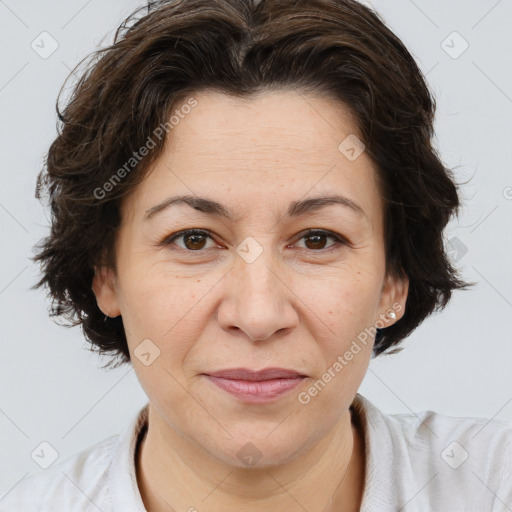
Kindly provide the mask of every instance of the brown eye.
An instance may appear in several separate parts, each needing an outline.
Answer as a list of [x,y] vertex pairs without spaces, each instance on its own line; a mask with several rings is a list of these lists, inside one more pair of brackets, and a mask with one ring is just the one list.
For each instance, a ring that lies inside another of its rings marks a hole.
[[323,249],[325,245],[327,236],[323,234],[316,234],[318,235],[313,235],[306,237],[305,236],[306,242],[306,247],[309,249],[317,250],[318,249]]
[[[344,238],[332,232],[323,230],[309,230],[299,239],[305,241],[305,249],[314,252],[328,252],[331,248],[335,249],[338,245],[349,245]],[[177,240],[182,240],[184,245],[176,244],[179,248],[189,252],[200,252],[208,248],[206,245],[208,239],[213,240],[210,234],[206,231],[193,229],[178,232],[164,239],[160,244],[165,246],[171,245]],[[335,242],[326,246],[327,239],[331,239]]]
[[197,234],[190,234],[192,235],[187,235],[183,237],[183,239],[184,243],[187,248],[187,249],[194,250],[203,249],[205,244],[205,239],[207,238],[203,235]]
[[[305,240],[305,248],[312,251],[316,252],[320,251],[327,250],[337,245],[345,243],[343,239],[339,236],[333,233],[327,231],[319,230],[311,230],[303,235],[300,240]],[[326,240],[330,238],[336,242],[326,247]]]
[[205,245],[207,241],[207,239],[211,239],[211,237],[207,232],[198,230],[187,230],[176,233],[165,239],[162,243],[164,245],[169,245],[178,239],[183,241],[183,245],[177,245],[181,248],[190,252],[197,252],[205,249]]

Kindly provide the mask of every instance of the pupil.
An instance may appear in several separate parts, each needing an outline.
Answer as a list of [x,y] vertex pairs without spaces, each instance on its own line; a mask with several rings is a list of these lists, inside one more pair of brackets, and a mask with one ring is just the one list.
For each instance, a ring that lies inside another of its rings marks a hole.
[[[314,240],[313,245],[319,245],[317,244],[324,245],[318,240],[324,237],[326,236],[324,235],[313,235],[308,237],[308,240]],[[313,248],[317,248],[319,247],[315,247]]]
[[[198,249],[202,248],[201,243],[202,242],[197,240],[199,239],[203,239],[203,244],[204,242],[204,235],[196,234],[191,234],[193,235],[188,235],[186,238],[186,240],[193,240],[192,242],[192,246],[194,247],[190,247],[188,248],[193,248]],[[200,247],[196,247],[198,243]],[[188,247],[188,244],[186,244],[187,246]]]

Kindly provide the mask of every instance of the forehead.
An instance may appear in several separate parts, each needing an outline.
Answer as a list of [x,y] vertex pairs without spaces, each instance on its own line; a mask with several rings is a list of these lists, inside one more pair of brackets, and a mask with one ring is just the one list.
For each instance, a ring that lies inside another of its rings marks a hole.
[[183,194],[195,194],[219,199],[232,204],[232,211],[242,211],[250,206],[276,209],[275,205],[282,201],[287,206],[293,200],[303,199],[309,195],[340,193],[361,205],[369,216],[378,215],[381,207],[373,163],[363,152],[356,160],[350,160],[340,149],[340,144],[349,137],[359,136],[359,129],[349,110],[332,98],[283,90],[262,93],[244,99],[236,98],[215,91],[203,91],[192,95],[198,104],[183,115],[168,134],[164,151],[134,195],[137,205],[132,205],[131,211],[150,208],[170,195]]
[[289,157],[291,151],[299,151],[298,157],[307,157],[312,154],[317,158],[322,153],[328,158],[333,149],[337,149],[342,137],[358,133],[359,129],[350,111],[337,101],[319,95],[303,94],[294,90],[279,90],[281,91],[262,92],[246,98],[237,98],[213,91],[203,91],[194,96],[198,105],[179,122],[168,136],[169,150],[179,151],[179,145],[194,146],[194,157],[199,158],[226,150],[237,152],[243,157],[263,158],[267,156],[274,159],[282,154]]

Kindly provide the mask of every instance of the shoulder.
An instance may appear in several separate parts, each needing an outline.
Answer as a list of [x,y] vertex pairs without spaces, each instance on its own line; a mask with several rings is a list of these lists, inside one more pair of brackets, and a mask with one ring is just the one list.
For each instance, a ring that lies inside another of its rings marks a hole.
[[463,495],[457,498],[459,505],[479,510],[483,507],[490,510],[501,509],[503,503],[512,504],[512,422],[473,417],[457,417],[431,411],[423,411],[416,414],[393,415],[389,420],[389,424],[395,426],[395,431],[403,437],[403,450],[402,455],[412,462],[411,469],[422,465],[430,471],[423,473],[424,484],[429,485],[432,500],[439,506],[448,499],[447,495],[456,490]]
[[461,417],[449,415],[429,410],[423,410],[423,411],[400,414],[382,414],[382,418],[391,426],[409,437],[431,437],[436,440],[439,437],[435,434],[448,435],[457,435],[462,434],[475,438],[481,434],[484,437],[489,437],[491,432],[494,434],[500,434],[506,439],[512,432],[512,422],[508,421],[475,417]]
[[475,417],[457,417],[429,410],[399,414],[387,414],[383,412],[365,398],[358,394],[359,399],[363,405],[369,428],[386,430],[390,440],[403,444],[406,449],[414,448],[420,454],[426,449],[431,452],[433,448],[445,449],[453,442],[459,443],[461,447],[471,451],[474,456],[481,454],[488,455],[495,452],[497,456],[503,455],[504,460],[512,448],[512,421],[507,421]]
[[396,490],[394,498],[402,507],[410,501],[412,509],[427,510],[446,509],[447,505],[463,510],[499,510],[503,503],[512,504],[512,422],[474,417],[456,417],[428,410],[403,414],[386,414],[381,411],[362,396],[368,432],[367,437],[370,451],[368,467],[383,478],[388,470],[393,473]]
[[510,457],[512,453],[512,422],[475,417],[457,417],[428,410],[415,413],[384,415],[383,420],[388,426],[392,435],[402,438],[408,448],[414,448],[419,455],[433,452],[450,466],[462,465],[466,458],[480,459],[497,461],[510,462]]
[[26,476],[0,498],[0,512],[53,512],[59,510],[79,510],[83,511],[103,509],[102,506],[105,502],[107,489],[105,484],[115,448],[120,435],[114,435],[97,443],[57,464],[48,468]]

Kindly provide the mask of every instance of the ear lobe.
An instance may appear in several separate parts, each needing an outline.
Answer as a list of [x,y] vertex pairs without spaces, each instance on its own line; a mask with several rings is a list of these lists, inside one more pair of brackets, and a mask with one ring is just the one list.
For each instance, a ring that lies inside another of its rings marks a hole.
[[115,282],[115,278],[113,270],[103,266],[101,267],[95,267],[95,275],[94,275],[91,287],[95,295],[99,309],[106,315],[110,317],[115,317],[121,314],[119,307]]

